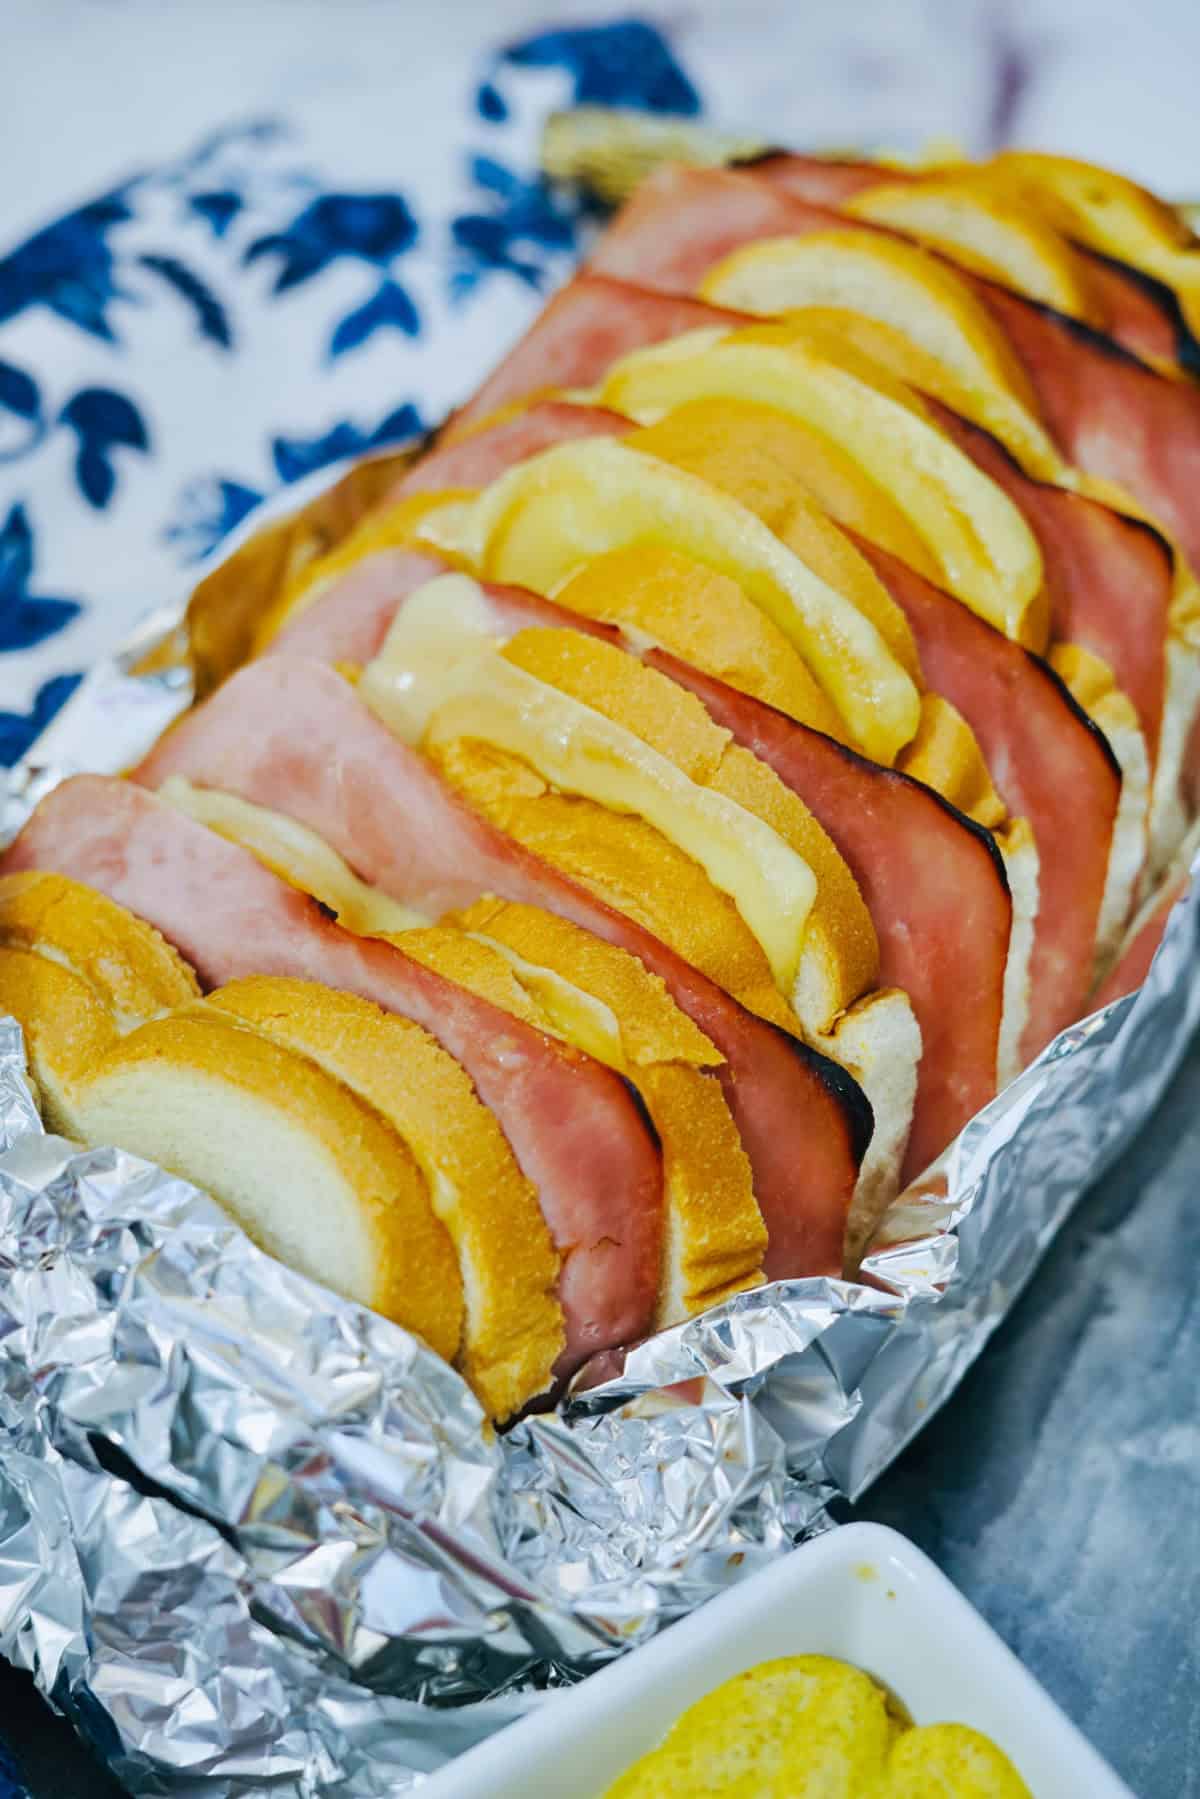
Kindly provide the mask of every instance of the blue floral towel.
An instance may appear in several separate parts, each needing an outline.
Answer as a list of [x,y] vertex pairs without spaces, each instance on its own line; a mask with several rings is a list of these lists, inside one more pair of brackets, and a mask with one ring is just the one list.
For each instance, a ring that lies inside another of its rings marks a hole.
[[596,100],[691,115],[699,96],[658,31],[641,20],[623,20],[586,28],[547,30],[494,52],[463,86],[462,112],[439,160],[406,155],[406,145],[322,145],[286,117],[228,123],[187,153],[84,202],[0,258],[0,764],[15,760],[55,713],[91,660],[119,640],[142,613],[189,585],[188,564],[207,553],[268,493],[343,456],[413,436],[464,395],[572,265],[587,218],[583,202],[552,191],[536,175],[537,134],[547,105]]

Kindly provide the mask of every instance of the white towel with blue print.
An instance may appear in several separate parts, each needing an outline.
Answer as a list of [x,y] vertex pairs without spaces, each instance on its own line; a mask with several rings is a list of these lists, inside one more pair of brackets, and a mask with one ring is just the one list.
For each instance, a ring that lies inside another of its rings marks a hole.
[[484,374],[573,264],[588,217],[582,201],[552,189],[536,175],[539,131],[548,106],[596,101],[690,115],[700,110],[697,90],[658,30],[638,19],[539,32],[464,66],[461,112],[445,122],[444,142],[358,141],[351,130],[280,118],[233,121],[184,154],[90,198],[0,256],[0,762],[12,763],[55,713],[92,659],[121,640],[142,614],[189,586],[188,565],[211,550],[267,494],[344,456],[406,439],[439,419]]

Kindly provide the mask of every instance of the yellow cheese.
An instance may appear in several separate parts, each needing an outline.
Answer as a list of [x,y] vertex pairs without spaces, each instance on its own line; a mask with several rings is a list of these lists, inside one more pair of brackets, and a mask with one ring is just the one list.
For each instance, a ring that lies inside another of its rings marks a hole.
[[843,452],[859,460],[902,511],[937,566],[939,581],[981,617],[1027,647],[1044,650],[1050,628],[1042,561],[1037,540],[1013,502],[940,431],[916,396],[871,361],[835,341],[831,332],[800,319],[778,325],[733,331],[715,343],[710,332],[686,335],[669,344],[632,352],[613,366],[602,387],[603,403],[649,424],[694,399],[728,398],[749,401],[784,413],[834,441]]
[[916,728],[919,702],[916,688],[872,624],[848,598],[812,572],[745,507],[690,474],[608,439],[593,439],[552,447],[504,474],[469,505],[432,515],[423,528],[433,542],[462,554],[479,577],[516,582],[548,594],[596,555],[640,543],[672,548],[733,578],[797,648],[828,702],[824,728],[854,742],[874,758],[889,764]]
[[426,924],[429,920],[357,878],[341,856],[317,834],[287,816],[221,790],[197,787],[178,775],[168,777],[158,791],[159,797],[225,838],[245,847],[283,880],[320,901],[347,928],[360,934],[384,934]]
[[912,351],[907,376],[999,438],[1030,474],[1051,480],[1061,469],[1061,458],[1039,420],[1029,377],[1005,335],[964,277],[924,250],[882,232],[849,225],[799,237],[762,240],[737,249],[714,268],[700,286],[701,297],[731,308],[773,317],[810,308],[831,308],[873,319],[895,332]]
[[380,654],[365,670],[358,690],[371,709],[404,740],[418,746],[474,737],[519,757],[562,793],[581,795],[615,811],[638,815],[702,867],[715,887],[730,898],[763,949],[782,993],[791,993],[817,885],[810,867],[768,826],[734,802],[699,785],[631,731],[526,672],[505,657],[491,632],[484,598],[469,578],[448,574],[418,589],[395,619]]
[[916,182],[883,182],[846,198],[840,210],[852,216],[908,234],[934,250],[942,251],[959,265],[1095,327],[1102,328],[1105,320],[1091,289],[1086,265],[1061,233],[1026,204],[999,196],[972,168],[936,173]]

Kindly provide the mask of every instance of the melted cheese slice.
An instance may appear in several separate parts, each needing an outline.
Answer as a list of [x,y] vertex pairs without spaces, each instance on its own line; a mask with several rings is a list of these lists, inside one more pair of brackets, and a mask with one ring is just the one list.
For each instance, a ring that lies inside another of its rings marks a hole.
[[849,226],[792,238],[770,239],[748,244],[721,261],[702,282],[699,295],[715,304],[767,316],[791,315],[809,308],[832,309],[873,320],[892,331],[908,351],[905,376],[999,438],[1030,474],[1052,480],[1063,462],[1037,416],[1036,402],[1025,370],[999,326],[964,278],[918,246],[902,242],[882,232]]
[[790,994],[798,972],[808,917],[816,896],[816,879],[809,865],[764,822],[733,801],[690,780],[678,767],[627,729],[508,661],[492,634],[484,599],[472,580],[449,574],[418,590],[400,611],[378,656],[365,670],[358,691],[369,706],[404,741],[421,746],[476,738],[521,758],[558,790],[643,819],[703,868],[714,886],[730,898],[764,952],[781,993]]
[[472,503],[452,505],[427,517],[420,531],[425,541],[463,557],[481,578],[517,583],[550,594],[588,561],[611,550],[642,544],[671,548],[734,579],[799,652],[814,678],[810,723],[859,746],[874,759],[890,765],[917,728],[920,701],[915,683],[889,650],[876,627],[846,597],[813,572],[743,505],[692,475],[610,439],[590,439],[549,448],[505,473]]
[[398,932],[429,924],[428,918],[362,882],[339,854],[316,833],[285,815],[221,790],[194,786],[182,776],[172,775],[158,789],[159,797],[221,836],[251,851],[266,867],[290,885],[314,897],[348,929],[362,935]]
[[847,197],[840,210],[854,217],[901,231],[932,249],[944,252],[959,265],[1099,329],[1105,320],[1089,283],[1087,266],[1060,232],[1027,205],[999,196],[976,171],[966,168],[905,182],[885,181]]
[[1048,153],[1005,151],[979,172],[999,190],[1035,207],[1069,237],[1159,279],[1176,292],[1191,331],[1200,336],[1200,242],[1178,211],[1139,185],[1111,171],[1078,160]]
[[1026,647],[1044,651],[1050,628],[1040,547],[1016,505],[939,430],[916,396],[867,359],[835,343],[829,334],[799,322],[728,332],[687,334],[667,344],[634,352],[614,364],[598,391],[601,403],[649,425],[696,399],[741,399],[783,413],[831,439],[840,450],[858,460],[901,510],[934,561],[942,584],[978,615]]

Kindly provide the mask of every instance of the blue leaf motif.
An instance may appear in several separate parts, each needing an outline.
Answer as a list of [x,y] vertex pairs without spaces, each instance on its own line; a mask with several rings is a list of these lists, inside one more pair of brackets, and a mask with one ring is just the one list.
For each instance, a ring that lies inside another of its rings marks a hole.
[[188,208],[208,223],[215,237],[222,239],[243,208],[244,201],[238,193],[228,188],[189,195]]
[[489,123],[504,123],[510,114],[507,105],[495,84],[490,81],[484,81],[478,88],[476,96],[476,107],[480,117]]
[[662,34],[645,21],[630,17],[596,26],[547,30],[511,45],[500,53],[499,62],[518,68],[561,69],[573,78],[573,103],[631,107],[656,112],[692,116],[700,111],[700,96],[674,57]]
[[60,422],[74,430],[79,440],[75,466],[78,485],[89,504],[98,509],[106,508],[115,490],[116,474],[111,461],[111,451],[119,445],[145,454],[149,448],[149,437],[140,412],[128,397],[110,389],[97,387],[79,390],[66,404],[59,415]]
[[34,421],[40,414],[40,393],[36,382],[28,373],[0,359],[0,406],[22,418]]
[[194,479],[183,489],[177,518],[166,528],[165,537],[189,560],[198,559],[211,553],[221,542],[263,499],[262,493],[239,482],[217,475]]
[[108,342],[117,341],[108,316],[109,302],[122,296],[114,277],[114,257],[107,235],[115,227],[130,220],[134,215],[119,189],[55,221],[0,260],[0,324],[41,303],[72,324]]
[[278,475],[283,483],[290,483],[334,462],[360,454],[364,451],[417,436],[425,429],[417,408],[410,403],[405,403],[388,414],[373,430],[365,431],[350,421],[341,421],[316,438],[304,439],[277,437],[272,441],[272,453]]
[[410,337],[420,335],[420,320],[417,310],[405,289],[393,281],[385,280],[367,302],[341,319],[330,340],[329,354],[333,360],[363,344],[380,328],[386,326],[398,329]]
[[389,266],[393,258],[409,250],[417,239],[417,224],[405,201],[399,194],[325,194],[308,204],[283,231],[264,235],[251,243],[242,259],[248,264],[270,254],[280,258],[280,268],[272,290],[279,295],[313,277],[340,257],[362,260],[382,270]]
[[408,440],[423,434],[426,428],[416,407],[410,402],[405,402],[386,416],[370,435],[367,447],[375,448]]
[[22,757],[79,685],[83,675],[77,673],[54,676],[39,688],[30,712],[0,711],[0,766],[12,766]]
[[28,650],[64,628],[81,610],[79,603],[63,598],[31,594],[29,590],[34,568],[33,534],[24,506],[19,503],[12,507],[0,532],[0,651]]
[[199,335],[225,349],[232,348],[233,338],[227,314],[223,306],[204,282],[175,257],[158,254],[142,254],[138,259],[141,265],[168,283],[189,305],[194,313]]
[[580,226],[591,210],[584,198],[555,189],[540,177],[528,181],[489,156],[475,156],[471,163],[472,178],[491,204],[488,210],[459,215],[451,221],[452,242],[459,253],[451,277],[451,292],[459,296],[469,293],[487,273],[506,271],[537,291],[544,286],[550,275],[549,259],[556,253],[575,250]]

